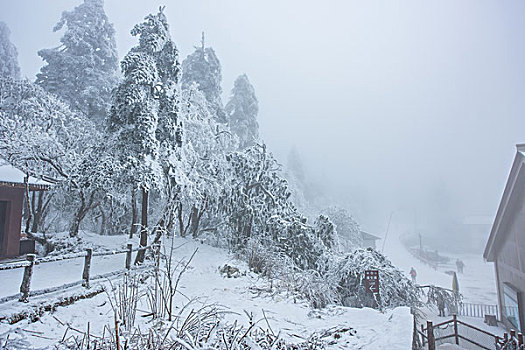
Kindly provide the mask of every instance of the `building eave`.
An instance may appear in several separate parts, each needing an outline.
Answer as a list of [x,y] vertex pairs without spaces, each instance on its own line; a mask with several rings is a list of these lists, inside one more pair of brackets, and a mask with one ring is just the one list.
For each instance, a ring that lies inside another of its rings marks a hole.
[[[0,189],[1,187],[8,188],[14,188],[25,189],[27,185],[23,183],[13,182],[0,181]],[[29,191],[46,191],[51,189],[51,185],[43,184],[28,184],[29,187]]]
[[487,261],[492,262],[496,260],[499,247],[497,242],[500,240],[498,238],[505,232],[502,232],[503,219],[506,211],[510,203],[514,193],[518,190],[515,185],[521,177],[525,176],[525,158],[522,152],[525,152],[525,144],[520,144],[516,146],[517,150],[511,170],[496,214],[492,228],[484,250],[483,256]]

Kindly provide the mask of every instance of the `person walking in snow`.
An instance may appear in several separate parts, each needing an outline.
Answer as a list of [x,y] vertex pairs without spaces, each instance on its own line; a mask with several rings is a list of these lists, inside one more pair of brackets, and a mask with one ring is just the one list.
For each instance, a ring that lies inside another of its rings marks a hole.
[[443,295],[440,294],[437,299],[437,304],[440,318],[441,317],[445,317],[445,301]]
[[416,278],[417,274],[415,269],[412,266],[411,269],[409,273],[411,277],[413,283],[415,284],[416,282]]
[[457,259],[456,262],[457,269],[458,273],[459,273],[463,274],[464,264],[460,259]]

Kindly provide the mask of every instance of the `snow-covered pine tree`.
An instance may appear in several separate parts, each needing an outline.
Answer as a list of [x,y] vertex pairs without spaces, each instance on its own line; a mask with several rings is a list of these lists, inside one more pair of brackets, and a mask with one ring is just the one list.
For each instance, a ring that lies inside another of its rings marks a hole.
[[252,146],[259,138],[259,126],[257,121],[258,107],[258,101],[256,97],[254,88],[250,83],[246,74],[242,74],[235,80],[230,99],[226,105],[225,109],[228,119],[230,130],[238,136],[240,141],[240,148],[243,149]]
[[18,62],[18,53],[16,48],[14,44],[9,40],[10,31],[6,23],[0,21],[0,76],[5,77],[9,77],[13,79],[20,79],[20,70]]
[[187,89],[194,83],[198,84],[198,89],[203,93],[208,103],[208,107],[218,122],[223,123],[227,123],[227,117],[223,107],[223,103],[221,97],[222,90],[221,85],[222,78],[220,62],[216,55],[214,50],[210,47],[206,48],[204,40],[204,33],[202,33],[201,47],[196,47],[194,52],[182,61],[182,88]]
[[102,126],[111,102],[111,92],[118,82],[118,59],[113,25],[109,21],[103,9],[103,0],[84,0],[84,2],[73,10],[63,12],[60,20],[52,30],[58,31],[65,27],[65,32],[61,39],[61,44],[55,48],[40,50],[38,53],[47,64],[42,67],[35,82],[46,90],[55,94],[71,106],[71,110],[80,111]]
[[[178,81],[179,69],[177,49],[170,37],[167,19],[161,7],[157,14],[145,16],[145,21],[132,28],[131,35],[139,37],[139,44],[131,49],[121,63],[124,79],[116,90],[109,120],[109,130],[118,134],[118,146],[122,161],[125,165],[130,182],[142,191],[141,246],[147,246],[148,220],[148,195],[151,188],[159,187],[172,170],[177,159],[176,150],[181,141],[181,125],[177,123],[178,103]],[[144,251],[140,250],[135,262],[140,263],[144,258]]]

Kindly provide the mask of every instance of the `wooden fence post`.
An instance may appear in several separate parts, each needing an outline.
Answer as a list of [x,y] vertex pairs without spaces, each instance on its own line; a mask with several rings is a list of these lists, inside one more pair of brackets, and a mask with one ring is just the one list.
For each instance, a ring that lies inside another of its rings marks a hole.
[[129,270],[131,266],[132,252],[132,244],[127,244],[126,260],[125,265],[126,269]]
[[92,254],[92,250],[91,248],[87,248],[86,250],[86,254],[84,264],[84,266],[82,278],[83,279],[82,286],[89,288],[89,284],[90,270]]
[[29,264],[29,265],[25,266],[24,271],[24,273],[22,283],[20,287],[21,297],[20,295],[19,301],[26,302],[27,302],[29,294],[30,289],[30,285],[33,269],[35,259],[35,255],[33,254],[27,254],[26,258]]
[[433,330],[433,325],[432,321],[427,321],[427,328],[428,346],[428,350],[436,350],[435,344],[435,340]]
[[453,316],[454,328],[455,344],[458,345],[459,345],[459,338],[458,329],[457,316],[455,313]]

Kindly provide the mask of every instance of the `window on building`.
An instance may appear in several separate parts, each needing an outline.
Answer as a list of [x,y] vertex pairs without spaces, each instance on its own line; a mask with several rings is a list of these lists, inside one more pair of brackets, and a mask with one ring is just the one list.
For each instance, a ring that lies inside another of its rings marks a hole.
[[504,284],[503,288],[505,311],[505,316],[510,323],[514,326],[516,330],[520,331],[521,329],[519,309],[519,304],[518,302],[520,293],[514,288],[508,284]]

